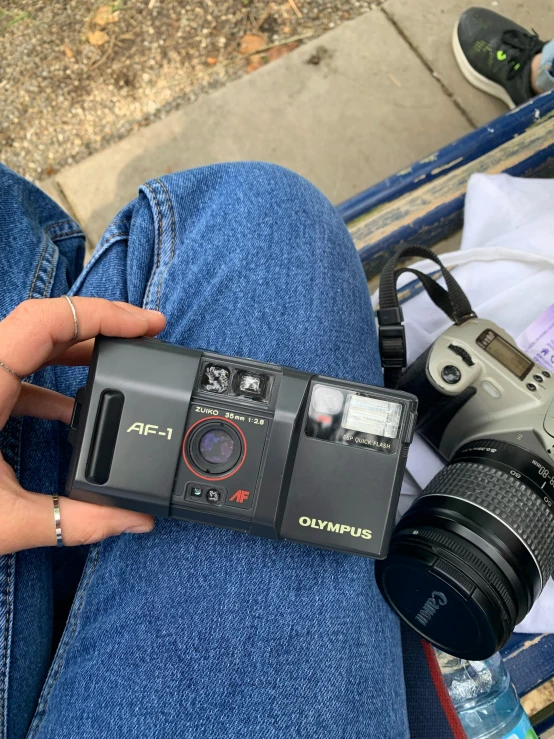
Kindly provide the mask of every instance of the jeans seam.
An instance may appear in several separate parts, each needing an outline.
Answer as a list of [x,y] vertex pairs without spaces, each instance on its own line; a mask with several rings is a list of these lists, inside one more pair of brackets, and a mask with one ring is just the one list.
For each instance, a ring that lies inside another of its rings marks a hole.
[[84,236],[84,233],[81,231],[74,231],[76,232],[71,232],[63,234],[61,234],[55,237],[56,238],[51,240],[55,241],[60,241],[65,239],[72,238],[78,236]]
[[150,192],[153,197],[157,212],[158,217],[157,230],[158,234],[157,243],[156,267],[151,274],[148,287],[144,302],[145,307],[149,304],[150,296],[156,272],[159,270],[161,261],[161,255],[163,232],[163,224],[161,210],[156,192],[148,183],[143,184]]
[[[14,452],[14,465],[16,470],[16,474],[20,474],[19,456],[21,447],[22,425],[23,418],[21,415],[17,420],[16,444]],[[26,381],[30,382],[30,378]]]
[[171,218],[172,242],[170,258],[169,261],[164,268],[160,278],[157,294],[157,299],[155,309],[159,310],[162,286],[169,266],[173,260],[176,247],[176,226],[174,210],[170,195],[165,185],[162,180],[158,179],[156,181],[161,185],[165,192],[167,197],[167,201],[169,206]]
[[40,269],[49,243],[50,243],[48,234],[45,229],[44,236],[45,243],[38,261],[34,276],[29,293],[29,298],[32,298],[36,282],[40,273]]
[[41,723],[47,712],[49,700],[55,685],[61,673],[67,652],[76,632],[81,612],[88,589],[98,563],[101,547],[101,543],[97,545],[96,554],[88,577],[83,587],[78,608],[76,610],[71,631],[68,635],[63,646],[63,650],[59,657],[57,670],[52,679],[49,675],[45,684],[44,690],[49,682],[49,684],[45,697],[40,700],[36,710],[36,715],[27,735],[27,739],[33,739],[36,735]]
[[[6,609],[3,638],[0,690],[0,731],[3,738],[7,737],[7,723],[6,719],[7,711],[8,659],[10,640],[10,622],[12,613],[11,592],[15,554],[11,553],[7,555],[6,574],[7,579],[5,595],[6,601]],[[16,422],[14,455],[13,460],[15,473],[19,474],[18,461],[21,441],[22,423],[22,417],[18,417]]]
[[111,245],[113,243],[114,239],[123,237],[129,235],[127,231],[126,232],[122,232],[111,235],[105,246],[107,245]]
[[0,725],[3,737],[6,735],[7,726],[6,722],[7,686],[7,672],[8,666],[7,662],[9,634],[9,627],[11,612],[11,603],[10,596],[12,572],[12,564],[15,554],[9,553],[7,563],[7,581],[5,597],[6,599],[6,614],[4,628],[4,641],[2,655],[1,680],[0,691],[1,697],[0,720]]
[[[49,241],[50,237],[50,232],[54,229],[62,225],[70,223],[75,223],[70,219],[66,219],[66,220],[53,223],[46,227],[43,232],[45,237],[45,243],[38,261],[30,291],[29,297],[31,298],[40,270]],[[66,238],[77,235],[82,234],[82,230],[77,230],[63,235],[63,238]]]
[[81,229],[65,233],[59,233],[53,236],[50,235],[49,230],[45,230],[45,232],[52,241],[64,239],[74,237],[72,236],[84,235]]
[[[7,726],[6,720],[7,710],[8,674],[8,658],[10,638],[10,624],[12,608],[11,597],[11,590],[15,557],[14,553],[7,554],[6,574],[7,580],[5,596],[6,602],[6,610],[3,636],[2,657],[0,683],[0,729],[2,737],[6,736]],[[55,228],[67,223],[73,223],[70,219],[52,224],[43,230],[44,244],[41,251],[28,296],[29,299],[33,297],[35,287],[50,244],[55,245],[50,233]],[[13,455],[14,469],[18,473],[18,461],[21,447],[22,427],[22,418],[18,418],[15,427],[15,447]],[[53,275],[55,261],[54,257],[51,263],[42,297],[45,297]],[[66,238],[82,233],[82,231],[73,231],[60,236]]]
[[54,266],[56,262],[56,259],[52,258],[51,263],[50,269],[46,280],[44,289],[42,297],[45,298],[53,276]]
[[[60,226],[67,224],[78,225],[70,218],[68,218],[61,221],[58,221],[47,226],[44,230],[45,233],[49,233],[52,230]],[[79,229],[78,233],[82,233],[81,229],[80,231]]]
[[119,239],[123,237],[128,238],[129,234],[128,231],[111,234],[108,240],[99,247],[95,249],[88,263],[81,272],[71,287],[68,291],[68,295],[72,296],[77,294],[83,282],[83,277],[89,274],[87,273],[112,245]]

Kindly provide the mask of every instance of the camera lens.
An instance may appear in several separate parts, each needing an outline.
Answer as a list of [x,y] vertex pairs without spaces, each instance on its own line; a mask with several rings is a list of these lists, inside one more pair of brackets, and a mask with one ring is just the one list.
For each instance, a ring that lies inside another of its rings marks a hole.
[[205,420],[196,424],[187,432],[183,446],[183,454],[185,463],[194,471],[216,476],[225,475],[241,465],[246,453],[246,441],[241,430],[232,424],[225,421]]
[[235,443],[233,439],[229,433],[223,429],[213,429],[205,432],[199,442],[199,448],[201,456],[209,463],[218,464],[223,464],[227,462],[233,454]]
[[392,538],[388,558],[376,564],[377,582],[385,598],[399,616],[423,637],[447,653],[467,659],[484,660],[504,646],[516,626],[529,611],[554,569],[554,515],[550,491],[554,491],[554,468],[541,458],[514,444],[488,439],[468,443],[456,453],[450,463],[434,478],[398,525]]

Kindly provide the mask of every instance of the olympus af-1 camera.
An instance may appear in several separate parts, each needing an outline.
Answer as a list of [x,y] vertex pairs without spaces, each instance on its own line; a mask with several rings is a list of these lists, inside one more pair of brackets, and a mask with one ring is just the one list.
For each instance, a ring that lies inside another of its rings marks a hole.
[[233,529],[276,539],[284,539],[381,559],[386,556],[408,450],[415,426],[417,401],[404,392],[308,374],[289,368],[180,347],[153,339],[97,338],[86,387],[77,393],[70,433],[73,450],[66,491],[72,498]]

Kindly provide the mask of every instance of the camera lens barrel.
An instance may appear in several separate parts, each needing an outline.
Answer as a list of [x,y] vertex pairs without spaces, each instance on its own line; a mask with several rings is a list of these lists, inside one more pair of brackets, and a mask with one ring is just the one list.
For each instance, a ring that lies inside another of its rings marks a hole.
[[515,627],[528,612],[554,569],[554,515],[548,489],[553,490],[554,470],[549,465],[526,450],[509,443],[487,439],[470,443],[458,451],[451,463],[434,478],[398,525],[392,539],[388,558],[376,565],[377,581],[385,598],[401,618],[428,640],[448,653],[468,659],[485,659],[504,645]]
[[245,451],[246,443],[240,430],[228,421],[212,420],[206,420],[199,423],[191,430],[184,443],[185,460],[188,465],[190,461],[197,471],[202,473],[216,476],[228,473],[240,463]]

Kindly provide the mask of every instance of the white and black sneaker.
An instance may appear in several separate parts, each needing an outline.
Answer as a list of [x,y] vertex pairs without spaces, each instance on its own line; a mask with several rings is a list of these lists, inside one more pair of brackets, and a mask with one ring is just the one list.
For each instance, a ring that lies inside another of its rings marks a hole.
[[541,41],[535,32],[530,32],[507,18],[485,8],[470,8],[461,15],[454,29],[453,38],[453,48],[456,59],[463,75],[475,87],[500,99],[512,109],[536,95],[531,84],[531,64],[535,55],[541,52],[545,42]]

